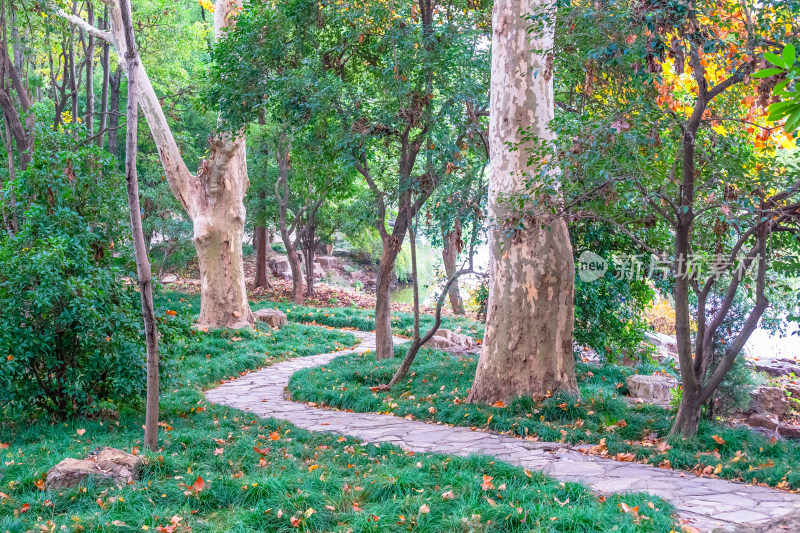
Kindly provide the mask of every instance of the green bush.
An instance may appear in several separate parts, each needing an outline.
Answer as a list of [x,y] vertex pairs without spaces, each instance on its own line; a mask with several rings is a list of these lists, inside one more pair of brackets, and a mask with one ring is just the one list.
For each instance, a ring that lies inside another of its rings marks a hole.
[[[48,412],[60,417],[87,413],[101,408],[106,401],[123,402],[138,398],[144,390],[144,346],[139,297],[123,276],[131,274],[123,258],[129,254],[117,254],[126,228],[119,222],[126,220],[123,183],[107,155],[96,149],[77,146],[70,136],[42,128],[37,133],[36,157],[27,170],[6,186],[4,198],[14,199],[20,223],[18,232],[0,235],[0,349],[4,379],[0,385],[0,419]],[[187,323],[176,313],[161,312],[159,320],[167,347],[162,356],[168,358],[179,345],[173,340],[184,335]],[[5,200],[5,208],[15,205]]]

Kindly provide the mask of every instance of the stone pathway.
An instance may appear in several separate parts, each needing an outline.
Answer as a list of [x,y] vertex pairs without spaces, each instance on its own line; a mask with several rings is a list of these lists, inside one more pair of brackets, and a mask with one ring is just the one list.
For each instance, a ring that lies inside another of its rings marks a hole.
[[[532,470],[537,470],[562,481],[574,481],[586,483],[599,493],[643,491],[665,498],[673,504],[687,524],[706,532],[719,528],[731,531],[737,524],[765,522],[800,509],[800,495],[718,479],[701,478],[691,474],[634,463],[628,463],[584,455],[556,443],[534,442],[466,428],[432,424],[386,415],[325,410],[287,400],[284,392],[292,375],[300,369],[321,366],[342,355],[376,349],[374,333],[349,331],[362,341],[356,349],[293,359],[256,371],[206,392],[207,400],[254,413],[261,417],[286,420],[301,428],[314,431],[327,431],[357,437],[367,442],[387,442],[411,451],[466,456],[473,454],[487,454],[506,462]],[[408,341],[396,337],[395,344]]]

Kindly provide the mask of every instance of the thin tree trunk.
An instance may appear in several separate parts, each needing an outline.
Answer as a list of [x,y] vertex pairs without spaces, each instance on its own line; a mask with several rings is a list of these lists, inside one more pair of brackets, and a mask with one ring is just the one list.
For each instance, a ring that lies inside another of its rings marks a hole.
[[394,349],[391,325],[391,278],[394,266],[399,250],[394,247],[385,245],[380,259],[376,287],[375,325],[376,339],[376,359],[388,359],[394,357]]
[[[554,137],[548,125],[554,114],[552,75],[553,22],[551,18],[541,34],[529,34],[529,15],[547,11],[550,17],[555,16],[555,3],[547,0],[497,0],[494,5],[493,20],[490,129],[491,162],[489,211],[492,222],[490,233],[490,273],[487,324],[480,358],[468,401],[487,403],[506,401],[518,396],[541,397],[558,390],[577,393],[573,353],[574,289],[574,272],[573,256],[566,224],[563,219],[552,220],[546,225],[538,219],[539,213],[519,212],[508,199],[526,192],[526,173],[533,172],[526,163],[538,141],[548,142]],[[524,129],[533,134],[535,141],[525,141],[519,133]]]
[[293,288],[292,299],[295,304],[302,304],[303,296],[303,277],[301,263],[295,244],[291,237],[291,232],[287,220],[287,214],[290,190],[288,182],[288,176],[290,160],[291,141],[288,140],[286,133],[282,132],[280,136],[276,153],[276,159],[279,169],[279,176],[275,186],[276,196],[279,206],[279,219],[278,224],[282,239],[287,252],[287,258],[289,262],[292,276]]
[[266,249],[268,245],[266,226],[255,226],[254,231],[255,257],[255,276],[254,287],[271,287],[267,275],[267,256]]
[[[10,189],[12,187],[15,179],[15,167],[10,130],[7,117],[3,116],[4,132],[3,143],[7,154],[9,185]],[[10,206],[11,214],[10,219],[6,211],[4,202],[0,199],[0,210],[6,230],[12,235],[16,234],[18,227],[15,205],[16,201],[14,193],[12,188],[9,195],[11,199]],[[3,184],[0,178],[0,190],[3,190]]]
[[304,229],[301,239],[303,247],[304,258],[306,273],[306,296],[314,296],[314,269],[315,251],[316,229],[316,224],[310,222]]
[[[95,106],[93,77],[94,73],[94,66],[93,62],[94,58],[95,40],[94,36],[90,34],[87,37],[87,45],[84,50],[86,67],[86,85],[85,89],[86,95],[86,105],[85,126],[89,137],[94,136],[94,108]],[[87,21],[90,25],[94,25],[94,8],[92,2],[88,1],[88,6]]]
[[109,128],[108,131],[108,151],[119,160],[118,134],[119,118],[120,93],[122,74],[122,70],[118,66],[116,70],[109,80],[109,87],[110,93],[109,98],[108,121]]
[[[70,110],[72,123],[76,124],[78,120],[78,88],[77,71],[75,63],[74,41],[70,39],[68,47],[69,81],[69,88],[71,93],[70,97],[71,105]],[[77,7],[77,2],[75,4]]]
[[119,0],[127,49],[125,56],[128,74],[128,88],[126,154],[125,168],[129,209],[134,249],[145,331],[147,388],[144,443],[151,450],[155,452],[158,448],[159,370],[158,339],[153,302],[151,268],[148,259],[142,226],[136,165],[137,147],[138,101],[138,56],[133,31],[129,0]]
[[[459,243],[461,239],[461,225],[458,218],[455,223],[454,229],[444,235],[444,246],[442,252],[443,265],[445,270],[445,274],[448,279],[452,277],[456,271],[456,263],[458,254]],[[448,296],[455,315],[464,315],[465,311],[463,301],[460,295],[458,283],[451,284]]]
[[[103,76],[101,95],[100,122],[96,143],[98,147],[103,147],[104,132],[108,124],[108,103],[109,97],[110,71],[110,45],[106,42],[102,44],[103,50],[102,60]],[[107,29],[108,23],[108,8],[104,7],[103,29]]]

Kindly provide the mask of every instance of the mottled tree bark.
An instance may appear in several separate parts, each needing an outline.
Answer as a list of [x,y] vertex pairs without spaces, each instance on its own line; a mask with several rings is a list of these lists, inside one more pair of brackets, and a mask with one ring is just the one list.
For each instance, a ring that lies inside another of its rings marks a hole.
[[494,5],[493,20],[490,137],[491,156],[489,213],[493,223],[490,232],[490,274],[487,325],[479,363],[468,401],[490,403],[509,400],[517,396],[541,397],[558,390],[577,392],[573,353],[574,277],[573,257],[566,223],[561,219],[546,219],[528,205],[522,213],[508,199],[526,191],[526,173],[533,170],[526,165],[534,144],[521,141],[520,129],[525,129],[540,140],[549,141],[553,135],[548,126],[554,112],[552,76],[553,21],[549,22],[542,32],[528,33],[530,22],[526,16],[546,10],[555,16],[555,4],[546,0],[497,0]]

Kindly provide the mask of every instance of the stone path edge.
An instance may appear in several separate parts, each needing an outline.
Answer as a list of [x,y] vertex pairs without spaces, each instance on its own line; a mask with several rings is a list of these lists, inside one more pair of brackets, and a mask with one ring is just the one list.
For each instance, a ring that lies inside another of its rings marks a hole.
[[[208,401],[253,413],[261,417],[285,420],[303,429],[349,435],[370,442],[391,443],[409,451],[464,456],[479,454],[491,456],[510,464],[541,472],[560,481],[575,481],[585,483],[598,493],[647,492],[670,501],[686,524],[705,532],[717,529],[730,531],[740,524],[766,522],[800,509],[800,495],[726,480],[698,477],[693,474],[658,468],[650,465],[623,462],[586,455],[565,448],[563,443],[535,442],[483,431],[474,431],[469,428],[436,424],[375,413],[360,413],[323,409],[287,399],[285,390],[293,374],[299,370],[321,366],[339,357],[375,349],[375,333],[347,330],[361,341],[356,348],[336,352],[290,359],[247,374],[205,392]],[[395,344],[405,343],[407,339],[395,337]]]

